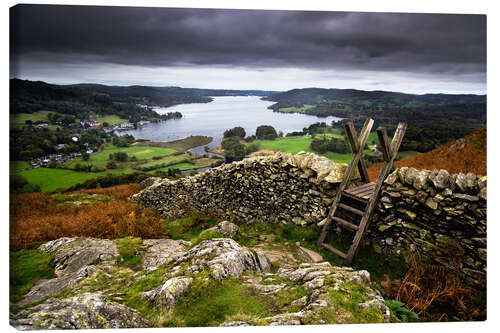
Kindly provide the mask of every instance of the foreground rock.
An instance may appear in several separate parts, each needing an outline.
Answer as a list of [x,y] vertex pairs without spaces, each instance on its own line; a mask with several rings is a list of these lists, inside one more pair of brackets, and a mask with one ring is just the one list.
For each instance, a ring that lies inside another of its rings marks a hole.
[[[117,246],[113,241],[105,239],[81,238],[61,238],[56,240],[48,242],[40,246],[39,249],[54,255],[55,273],[57,277],[53,279],[39,281],[17,305],[24,305],[36,302],[46,297],[54,295],[74,285],[97,272],[102,267],[113,265],[119,253]],[[92,265],[99,261],[99,265]]]
[[[327,262],[312,264],[306,263],[280,268],[275,276],[271,274],[247,279],[246,283],[251,285],[258,292],[265,295],[277,294],[299,288],[307,289],[307,295],[291,302],[288,309],[294,309],[298,307],[301,311],[284,311],[273,316],[244,321],[225,322],[221,326],[284,325],[297,325],[343,323],[352,318],[353,314],[349,312],[347,304],[344,309],[340,304],[333,305],[331,300],[348,299],[352,287],[349,283],[356,285],[355,290],[364,290],[363,301],[354,305],[361,309],[371,309],[366,318],[360,317],[358,321],[375,322],[373,321],[388,322],[390,318],[390,312],[379,292],[369,287],[370,277],[368,271],[355,271],[348,267],[333,267]],[[269,284],[270,281],[274,281],[280,277],[289,283]],[[328,312],[335,319],[329,318]]]
[[186,241],[181,240],[163,239],[149,239],[143,241],[142,245],[145,251],[140,254],[142,261],[142,265],[143,269],[148,270],[155,270],[160,266],[168,262],[181,255],[191,246],[191,243]]
[[10,324],[19,330],[71,329],[106,328],[138,328],[147,326],[146,322],[137,311],[114,302],[109,301],[106,297],[96,294],[88,293],[64,299],[53,298],[44,303],[23,311],[11,317]]
[[263,156],[249,158],[211,169],[197,175],[180,179],[175,181],[151,179],[142,183],[146,188],[130,198],[144,206],[156,208],[165,217],[181,216],[189,210],[225,219],[237,218],[241,221],[291,222],[301,225],[318,223],[326,217],[329,207],[336,193],[336,188],[341,181],[346,168],[346,164],[337,164],[325,158],[314,154],[301,152],[295,155],[277,153],[271,156]]

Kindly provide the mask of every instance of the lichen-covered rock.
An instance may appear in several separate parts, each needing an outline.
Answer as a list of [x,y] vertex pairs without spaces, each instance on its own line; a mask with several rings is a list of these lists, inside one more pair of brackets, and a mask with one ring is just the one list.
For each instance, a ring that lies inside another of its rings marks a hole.
[[70,273],[51,279],[38,281],[25,296],[22,300],[16,304],[20,306],[36,302],[46,297],[57,294],[66,289],[77,284],[77,283],[94,274],[99,270],[96,266],[91,265],[80,268],[77,272]]
[[173,260],[184,253],[191,245],[191,243],[183,240],[161,239],[150,239],[142,241],[142,245],[145,251],[140,254],[143,269],[149,270],[153,270],[164,264]]
[[[61,238],[45,243],[38,248],[42,251],[52,253],[54,256],[55,270],[56,278],[38,281],[18,304],[20,306],[36,302],[46,297],[54,295],[74,285],[97,272],[102,267],[111,266],[115,264],[115,259],[119,254],[118,248],[114,242],[106,239],[84,238]],[[97,262],[99,265],[92,265]]]
[[33,307],[10,316],[10,324],[19,330],[73,329],[125,328],[138,328],[147,326],[146,322],[137,311],[109,300],[104,296],[97,294],[87,293],[64,299],[53,298],[42,304],[37,305]]
[[227,221],[223,221],[219,223],[214,227],[210,228],[207,230],[212,230],[224,236],[229,237],[231,238],[235,236],[239,229],[239,227],[235,224]]
[[213,278],[220,281],[228,277],[239,277],[247,270],[260,272],[261,268],[256,257],[248,250],[242,247],[232,239],[226,238],[217,238],[209,240],[205,240],[179,257],[176,261],[178,265],[188,262],[193,266],[199,267],[198,271],[208,269]]
[[161,286],[148,292],[143,293],[142,296],[147,299],[151,302],[164,307],[169,308],[173,308],[176,303],[178,298],[184,294],[190,285],[193,281],[193,277],[179,276],[180,277],[175,277],[168,280]]
[[280,153],[268,156],[254,157],[213,168],[199,174],[173,181],[169,180],[151,180],[151,185],[131,197],[131,200],[158,210],[164,217],[174,217],[192,211],[224,219],[236,218],[240,221],[252,222],[257,221],[267,221],[271,223],[292,222],[302,225],[320,223],[327,215],[333,198],[346,170],[346,164],[337,164],[323,157],[310,153],[301,152],[295,155]]
[[97,261],[103,262],[111,260],[120,255],[117,246],[113,241],[107,239],[85,238],[63,238],[47,242],[39,247],[40,250],[54,254],[55,270],[55,275],[60,276],[76,272],[85,266],[92,264]]
[[298,249],[297,254],[299,258],[300,259],[306,262],[315,263],[323,262],[323,257],[318,253],[312,250],[299,246]]

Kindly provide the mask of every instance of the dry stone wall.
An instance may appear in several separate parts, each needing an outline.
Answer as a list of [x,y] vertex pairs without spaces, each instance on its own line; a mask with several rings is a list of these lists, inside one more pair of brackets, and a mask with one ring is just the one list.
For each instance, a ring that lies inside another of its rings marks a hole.
[[424,259],[431,259],[445,265],[451,265],[454,258],[458,259],[460,272],[467,283],[479,287],[485,287],[486,271],[486,177],[479,177],[471,173],[450,175],[446,170],[432,171],[403,167],[390,174],[385,181],[375,215],[366,237],[371,241],[377,251],[389,250],[394,253],[403,253],[407,251],[418,251]]
[[235,218],[239,221],[293,222],[299,225],[318,223],[325,219],[346,168],[346,164],[336,164],[325,158],[314,154],[301,152],[295,155],[279,153],[270,156],[250,158],[208,170],[200,174],[174,181],[148,178],[142,185],[147,188],[130,198],[146,206],[156,208],[165,217],[181,216],[192,211],[227,219]]
[[[150,178],[142,183],[144,190],[133,196],[132,200],[158,210],[166,217],[182,216],[191,211],[243,222],[263,221],[272,223],[289,222],[305,226],[324,222],[346,168],[346,164],[336,164],[323,157],[301,152],[295,155],[279,153],[271,156],[250,158],[208,170],[195,176],[174,181]],[[445,170],[419,170],[404,167],[396,170],[385,181],[375,214],[365,239],[371,242],[377,251],[387,251],[397,254],[418,250],[424,259],[433,259],[447,266],[460,254],[460,272],[468,284],[483,287],[486,276],[486,177],[480,177],[470,173],[451,175]],[[456,244],[462,250],[457,253]]]

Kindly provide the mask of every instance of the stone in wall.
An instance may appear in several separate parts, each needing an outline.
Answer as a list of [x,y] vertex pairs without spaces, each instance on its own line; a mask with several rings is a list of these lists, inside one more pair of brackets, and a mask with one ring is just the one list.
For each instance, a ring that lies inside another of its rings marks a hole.
[[[385,180],[375,214],[366,237],[371,240],[377,251],[386,249],[394,253],[418,250],[424,259],[432,259],[444,265],[450,265],[453,259],[459,259],[460,273],[466,283],[481,288],[485,286],[486,272],[486,176],[477,176],[471,173],[450,175],[446,170],[417,170],[413,168],[403,167],[393,172]],[[463,251],[457,251],[457,247]]]
[[337,164],[324,157],[309,153],[301,152],[295,155],[279,153],[269,156],[262,156],[250,158],[217,167],[191,177],[184,178],[174,181],[157,179],[143,183],[146,188],[130,199],[145,206],[155,208],[165,217],[181,216],[192,211],[226,219],[234,218],[247,222],[262,221],[279,223],[284,222],[292,222],[299,225],[318,223],[325,218],[336,193],[336,189],[341,181],[347,166],[343,164]]

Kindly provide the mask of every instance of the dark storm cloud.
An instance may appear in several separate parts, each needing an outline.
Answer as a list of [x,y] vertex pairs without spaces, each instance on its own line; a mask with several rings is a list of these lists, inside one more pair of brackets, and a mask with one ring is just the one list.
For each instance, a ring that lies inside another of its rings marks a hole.
[[89,62],[144,66],[207,65],[221,65],[251,67],[294,67],[314,69],[348,69],[386,71],[406,71],[418,73],[486,73],[486,16],[476,15],[401,14],[324,12],[270,11],[190,9],[22,5],[11,8],[11,59],[54,63],[74,63]]

